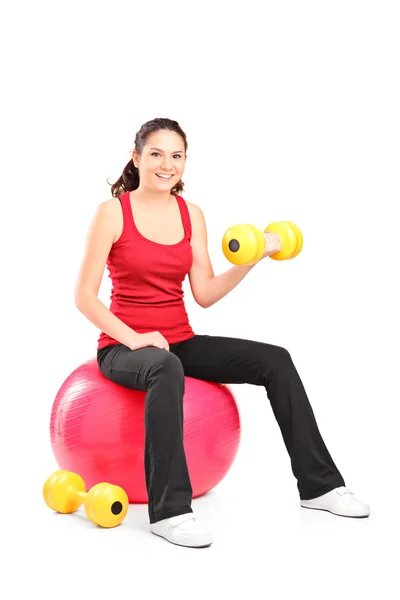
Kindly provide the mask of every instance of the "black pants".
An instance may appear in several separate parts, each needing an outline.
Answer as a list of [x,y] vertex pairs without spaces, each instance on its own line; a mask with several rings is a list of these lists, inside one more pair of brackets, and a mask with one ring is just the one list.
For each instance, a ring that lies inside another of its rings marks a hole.
[[149,501],[148,506],[150,523],[191,511],[192,491],[183,444],[183,410],[184,376],[220,383],[245,384],[264,386],[290,458],[292,471],[297,481],[300,499],[311,499],[345,484],[320,434],[313,411],[300,378],[289,353],[285,348],[252,340],[215,336],[197,335],[188,340],[170,345],[170,351],[152,347],[141,348],[133,351],[121,343],[98,350],[97,358],[101,372],[109,379],[118,384],[147,392],[145,398],[145,473]]

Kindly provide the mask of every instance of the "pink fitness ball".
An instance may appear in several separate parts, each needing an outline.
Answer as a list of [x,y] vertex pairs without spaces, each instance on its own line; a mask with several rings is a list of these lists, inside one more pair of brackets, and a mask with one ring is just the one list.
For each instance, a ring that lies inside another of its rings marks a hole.
[[[101,372],[95,358],[82,364],[71,373],[60,387],[52,406],[50,422],[50,436],[52,449],[59,468],[75,472],[83,478],[88,489],[98,483],[107,482],[120,486],[126,491],[130,503],[148,503],[145,479],[144,462],[144,449],[145,431],[144,422],[145,392],[130,389],[110,381]],[[184,445],[194,498],[203,495],[216,486],[225,476],[233,463],[238,450],[241,434],[240,414],[235,398],[228,385],[209,382],[185,376],[184,409]]]

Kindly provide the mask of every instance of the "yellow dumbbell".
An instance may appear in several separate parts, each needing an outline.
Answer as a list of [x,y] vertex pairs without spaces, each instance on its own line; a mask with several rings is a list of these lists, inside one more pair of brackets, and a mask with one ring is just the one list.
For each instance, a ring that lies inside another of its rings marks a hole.
[[287,221],[271,223],[263,232],[253,225],[249,224],[236,225],[229,228],[225,233],[222,240],[222,247],[225,257],[232,263],[236,265],[243,265],[256,263],[261,259],[265,251],[266,243],[264,233],[269,232],[275,233],[280,237],[282,249],[269,257],[275,260],[287,260],[296,257],[301,251],[303,244],[303,238],[302,233],[298,226],[293,223]]
[[43,497],[47,505],[52,509],[60,513],[67,514],[74,513],[83,503],[87,517],[91,522],[105,528],[110,528],[119,525],[127,514],[129,503],[127,494],[121,487],[106,483],[100,483],[93,486],[87,493],[84,481],[78,474],[64,470],[59,470],[50,475],[43,486]]

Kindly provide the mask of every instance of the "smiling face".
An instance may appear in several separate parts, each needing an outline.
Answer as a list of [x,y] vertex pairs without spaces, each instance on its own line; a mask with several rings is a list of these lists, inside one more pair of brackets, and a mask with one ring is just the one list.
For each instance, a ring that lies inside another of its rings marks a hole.
[[140,156],[135,150],[132,154],[133,162],[139,170],[140,180],[140,186],[155,191],[171,190],[180,180],[184,171],[186,158],[184,141],[180,135],[174,132],[166,130],[161,130],[150,134]]

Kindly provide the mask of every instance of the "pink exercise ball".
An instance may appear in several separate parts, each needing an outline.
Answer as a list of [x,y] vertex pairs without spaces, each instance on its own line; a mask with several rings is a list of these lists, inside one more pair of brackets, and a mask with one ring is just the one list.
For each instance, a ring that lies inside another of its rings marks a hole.
[[[145,435],[144,418],[145,392],[130,389],[108,380],[101,372],[95,359],[90,359],[74,370],[63,383],[57,394],[52,407],[50,422],[50,436],[52,449],[59,468],[78,473],[84,480],[88,489],[99,482],[109,482],[120,486],[126,491],[130,503],[148,503],[145,479],[144,464],[144,443]],[[184,445],[193,492],[193,498],[203,495],[213,488],[225,477],[237,454],[241,436],[240,415],[235,397],[227,385],[208,382],[185,376],[184,411]]]

